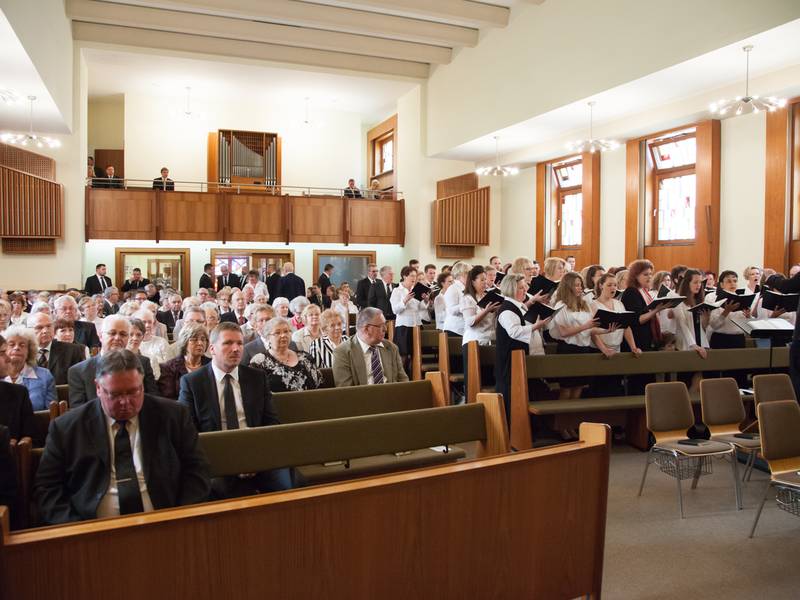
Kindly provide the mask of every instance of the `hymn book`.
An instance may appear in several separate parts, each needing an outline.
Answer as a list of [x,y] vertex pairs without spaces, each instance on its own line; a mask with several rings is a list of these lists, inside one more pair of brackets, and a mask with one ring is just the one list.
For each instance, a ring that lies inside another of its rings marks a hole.
[[762,298],[762,308],[769,310],[777,310],[782,309],[786,312],[793,312],[797,311],[800,300],[800,294],[795,293],[791,294],[784,294],[771,290],[763,291]]

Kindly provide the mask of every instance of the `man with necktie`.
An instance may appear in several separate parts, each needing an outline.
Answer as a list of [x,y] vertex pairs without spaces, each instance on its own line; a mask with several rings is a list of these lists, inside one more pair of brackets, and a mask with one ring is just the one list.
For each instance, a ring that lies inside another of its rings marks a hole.
[[220,274],[217,278],[217,291],[221,290],[226,287],[235,288],[241,287],[240,284],[239,276],[234,273],[231,273],[228,265],[223,263],[220,267]]
[[358,313],[356,325],[357,334],[336,348],[333,355],[333,375],[336,386],[341,387],[401,382],[408,381],[397,346],[385,338],[386,322],[384,315],[378,308],[368,307]]
[[174,182],[169,177],[169,172],[168,168],[162,167],[160,172],[162,176],[153,180],[152,188],[163,191],[174,191]]
[[97,398],[51,422],[46,444],[36,477],[34,492],[44,523],[55,524],[119,515],[132,514],[206,501],[210,490],[209,466],[198,442],[198,436],[188,410],[179,404],[144,393],[142,367],[139,358],[127,349],[104,354],[98,364],[95,381]]
[[110,278],[106,275],[107,271],[106,265],[102,263],[96,265],[95,274],[87,278],[84,287],[86,295],[91,296],[98,294],[102,294],[106,288],[111,287],[113,284]]
[[395,286],[392,282],[393,280],[393,270],[391,266],[383,266],[380,270],[380,276],[371,287],[368,296],[368,306],[380,309],[383,313],[387,321],[396,319],[392,310],[390,300],[392,292]]
[[[279,424],[273,405],[266,371],[240,365],[244,346],[244,337],[238,325],[223,321],[211,332],[209,350],[213,360],[205,366],[181,378],[180,383],[179,403],[189,407],[198,430],[202,432],[252,428]],[[212,498],[227,498],[283,490],[291,488],[291,474],[289,469],[278,469],[258,473],[216,478],[212,482]]]
[[140,268],[137,267],[132,270],[132,274],[130,279],[126,280],[122,287],[122,293],[139,289],[143,289],[151,283],[149,279],[142,277],[142,273]]

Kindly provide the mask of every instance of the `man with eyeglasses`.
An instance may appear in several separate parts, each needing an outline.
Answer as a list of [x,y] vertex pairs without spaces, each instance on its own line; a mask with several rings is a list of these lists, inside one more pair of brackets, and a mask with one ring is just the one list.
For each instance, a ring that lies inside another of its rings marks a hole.
[[35,481],[34,492],[44,523],[54,524],[145,512],[206,501],[210,491],[209,467],[198,441],[198,435],[187,409],[176,402],[145,394],[144,375],[140,358],[126,349],[106,351],[97,362],[96,397],[52,422]]
[[356,322],[356,335],[336,348],[333,355],[333,376],[337,387],[380,384],[408,381],[397,346],[385,338],[386,328],[386,320],[381,310],[369,307],[359,311]]
[[[71,367],[68,372],[69,396],[70,409],[78,407],[97,397],[95,381],[98,362],[102,356],[110,352],[126,349],[130,332],[130,324],[126,317],[113,315],[104,319],[101,334],[101,348],[99,356],[94,356]],[[144,389],[147,394],[157,395],[158,391],[154,375],[148,358],[140,355],[139,358],[143,369]]]

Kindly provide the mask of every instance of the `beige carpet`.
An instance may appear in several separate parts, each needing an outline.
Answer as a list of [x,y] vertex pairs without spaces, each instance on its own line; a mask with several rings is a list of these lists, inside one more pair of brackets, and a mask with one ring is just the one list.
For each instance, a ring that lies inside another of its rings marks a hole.
[[800,519],[776,508],[773,494],[765,506],[754,539],[747,538],[767,479],[767,474],[755,471],[750,482],[743,486],[743,511],[735,510],[730,463],[714,460],[713,474],[702,477],[696,490],[690,490],[691,481],[683,481],[685,520],[679,517],[675,480],[651,464],[642,497],[636,497],[646,454],[620,445],[612,451],[610,477],[603,597],[611,599],[783,599],[800,599]]

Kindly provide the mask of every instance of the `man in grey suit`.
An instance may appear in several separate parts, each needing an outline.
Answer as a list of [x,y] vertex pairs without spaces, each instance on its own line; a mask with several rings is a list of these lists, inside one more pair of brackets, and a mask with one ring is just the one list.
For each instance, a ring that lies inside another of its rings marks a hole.
[[[100,355],[85,360],[71,367],[68,372],[69,396],[70,408],[75,408],[97,398],[95,378],[97,367],[100,357],[112,351],[125,350],[130,333],[130,324],[127,318],[114,315],[104,319],[103,324]],[[152,395],[158,395],[158,390],[150,362],[148,358],[138,354],[142,366],[144,393]]]
[[39,349],[37,357],[37,366],[48,369],[54,377],[56,385],[68,384],[68,372],[69,368],[86,360],[88,353],[85,345],[60,342],[54,339],[53,321],[49,314],[42,312],[38,312],[28,318],[27,327],[32,329],[37,339]]
[[408,381],[397,346],[385,339],[386,321],[382,311],[376,308],[368,307],[358,313],[356,324],[356,335],[336,348],[333,355],[333,374],[336,386],[341,387],[400,382]]

